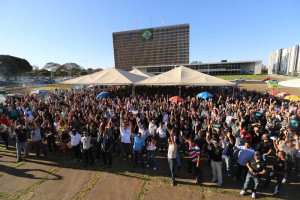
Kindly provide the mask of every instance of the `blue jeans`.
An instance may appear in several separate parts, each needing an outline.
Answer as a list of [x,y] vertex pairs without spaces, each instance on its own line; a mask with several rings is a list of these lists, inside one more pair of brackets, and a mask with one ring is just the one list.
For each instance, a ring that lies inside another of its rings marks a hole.
[[180,157],[178,147],[176,150],[176,160],[178,167],[181,167]]
[[175,167],[176,161],[175,163],[176,159],[169,159],[168,157],[168,161],[171,174],[171,178],[174,179],[175,179]]
[[33,142],[37,157],[38,156],[40,155],[39,150],[40,152],[40,148],[41,148],[44,155],[45,157],[46,153],[46,150],[43,144],[42,140],[35,142]]
[[17,158],[20,159],[21,159],[22,155],[21,151],[23,150],[21,149],[24,149],[25,155],[25,157],[28,157],[29,155],[28,146],[28,142],[26,141],[24,142],[17,142],[16,144],[17,154]]
[[284,174],[280,174],[271,172],[269,176],[268,176],[264,185],[264,188],[267,188],[269,185],[271,180],[275,177],[277,177],[277,182],[275,188],[275,192],[278,193],[279,193],[282,185],[282,181],[285,176]]
[[239,151],[240,150],[234,150],[232,157],[231,163],[233,164],[231,165],[235,164],[236,161],[238,157]]
[[134,150],[135,158],[135,164],[138,165],[138,158],[141,162],[142,167],[144,164],[143,155],[143,151],[140,152],[139,150]]
[[224,161],[226,164],[226,169],[228,174],[231,174],[232,164],[232,156],[230,155],[223,155],[222,157]]
[[262,158],[264,162],[266,162],[267,156],[263,154],[262,153]]
[[246,178],[243,188],[244,191],[246,191],[250,188],[249,187],[250,184],[252,178],[254,182],[252,189],[252,192],[256,192],[259,182],[259,177],[252,175],[248,172]]
[[148,160],[147,161],[147,165],[150,165],[151,160],[151,156],[153,160],[153,166],[156,168],[157,167],[156,162],[155,154],[155,150],[147,150],[147,154]]

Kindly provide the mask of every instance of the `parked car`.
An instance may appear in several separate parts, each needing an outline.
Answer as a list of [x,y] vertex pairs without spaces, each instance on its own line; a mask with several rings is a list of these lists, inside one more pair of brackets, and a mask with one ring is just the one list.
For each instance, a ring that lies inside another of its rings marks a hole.
[[235,81],[245,81],[245,78],[237,78],[239,79],[235,79]]
[[269,78],[264,78],[266,79],[262,79],[262,81],[268,81],[272,79]]
[[274,82],[278,83],[280,81],[273,79],[266,81],[266,83],[270,83],[268,82],[272,83],[276,83]]

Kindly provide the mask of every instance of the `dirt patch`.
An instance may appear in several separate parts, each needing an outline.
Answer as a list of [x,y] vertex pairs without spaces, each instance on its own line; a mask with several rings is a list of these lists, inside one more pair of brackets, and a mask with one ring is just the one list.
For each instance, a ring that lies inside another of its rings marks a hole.
[[226,200],[239,200],[242,198],[240,197],[226,194],[222,194],[214,193],[208,192],[210,193],[206,193],[205,198],[207,200],[215,200],[217,199],[221,200],[219,199]]
[[107,173],[103,173],[100,178],[91,190],[85,197],[86,200],[91,199],[112,200],[121,199],[125,200],[137,199],[140,191],[142,187],[143,182],[144,181],[136,178],[130,178],[113,174]]
[[[239,83],[239,88],[243,88],[249,90],[254,90],[262,92],[266,92],[266,91],[270,90],[270,89],[266,83],[261,81],[247,81],[240,84]],[[281,86],[283,87],[275,90],[278,90],[280,92],[289,92],[296,95],[300,96],[300,89],[298,88],[287,87]]]
[[33,198],[31,199],[38,199],[36,200],[43,199],[54,200],[58,199],[62,200],[67,199],[72,199],[81,191],[85,184],[87,184],[92,177],[95,176],[96,172],[92,171],[84,170],[72,169],[64,168],[59,170],[56,174],[62,178],[58,180],[49,180],[43,183],[35,189]]
[[159,183],[155,182],[151,182],[146,186],[147,194],[145,199],[147,200],[158,199],[170,199],[174,200],[191,199],[203,199],[201,193],[200,189],[197,189],[192,187],[172,186],[171,184]]

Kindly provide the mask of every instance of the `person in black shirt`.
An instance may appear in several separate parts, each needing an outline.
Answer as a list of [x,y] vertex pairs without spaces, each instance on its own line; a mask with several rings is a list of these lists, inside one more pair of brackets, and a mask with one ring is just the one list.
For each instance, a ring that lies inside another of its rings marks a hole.
[[[192,130],[189,126],[188,124],[184,124],[184,126],[182,130],[181,131],[183,132],[183,136],[188,140],[192,138]],[[185,155],[185,152],[188,151],[188,146],[190,145],[186,142],[184,142],[182,146],[183,155]]]
[[260,158],[262,157],[260,152],[258,151],[257,150],[254,154],[254,158],[253,156],[247,163],[248,171],[246,178],[246,180],[244,184],[243,189],[240,193],[241,195],[245,195],[246,194],[250,184],[251,180],[252,178],[254,182],[254,184],[252,188],[252,198],[256,198],[256,190],[258,186],[261,175],[266,173],[266,167],[265,162]]
[[274,195],[278,195],[280,191],[282,183],[282,181],[285,176],[287,172],[287,165],[286,156],[285,152],[281,151],[278,153],[278,157],[277,157],[274,165],[272,169],[272,171],[269,176],[268,176],[264,185],[264,188],[267,188],[269,185],[272,179],[276,177],[277,179],[277,183],[275,187],[275,190]]
[[257,151],[258,151],[262,154],[262,158],[266,163],[266,160],[267,156],[271,154],[272,153],[272,149],[273,145],[269,138],[268,139],[268,134],[263,134],[262,139],[262,140],[257,146]]
[[120,131],[117,126],[113,125],[112,133],[113,145],[113,155],[116,154],[116,147],[118,147],[118,153],[120,157],[121,155],[120,140],[121,138]]
[[208,144],[211,148],[210,156],[212,171],[213,175],[212,182],[213,184],[217,179],[218,181],[218,187],[221,187],[222,183],[222,153],[226,143],[225,142],[223,139],[223,138],[221,135],[219,139],[222,140],[223,147],[219,146],[219,141],[217,138],[213,138],[213,142],[211,142],[209,138],[212,136],[209,134],[207,134],[206,140]]
[[23,148],[25,153],[25,158],[29,157],[28,144],[27,140],[28,124],[29,122],[27,118],[26,117],[25,127],[22,127],[22,125],[18,125],[16,128],[15,124],[12,123],[12,127],[13,129],[16,133],[16,140],[17,154],[18,162],[22,161],[21,160],[22,155],[21,152]]

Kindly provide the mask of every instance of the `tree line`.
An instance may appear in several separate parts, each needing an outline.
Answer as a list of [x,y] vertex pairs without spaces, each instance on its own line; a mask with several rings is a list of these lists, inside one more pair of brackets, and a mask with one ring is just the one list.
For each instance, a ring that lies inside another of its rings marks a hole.
[[0,55],[0,77],[2,77],[8,79],[13,76],[16,80],[18,76],[33,76],[31,77],[38,76],[46,77],[61,76],[59,77],[66,76],[74,76],[85,75],[93,73],[102,70],[102,68],[95,69],[89,68],[86,69],[75,63],[69,62],[71,63],[60,64],[52,62],[46,63],[44,67],[40,68],[39,67],[35,65],[31,66],[29,62],[25,59],[20,58],[8,55]]

